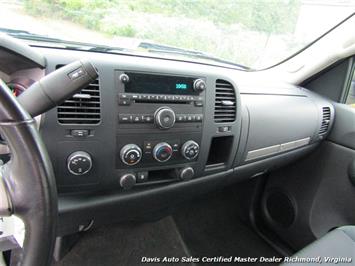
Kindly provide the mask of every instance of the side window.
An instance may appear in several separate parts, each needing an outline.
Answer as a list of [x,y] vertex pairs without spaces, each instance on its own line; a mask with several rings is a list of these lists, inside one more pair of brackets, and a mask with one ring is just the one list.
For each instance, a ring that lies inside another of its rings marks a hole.
[[350,105],[351,107],[355,108],[355,69],[352,76],[351,84],[350,85],[350,89],[347,97],[346,104]]

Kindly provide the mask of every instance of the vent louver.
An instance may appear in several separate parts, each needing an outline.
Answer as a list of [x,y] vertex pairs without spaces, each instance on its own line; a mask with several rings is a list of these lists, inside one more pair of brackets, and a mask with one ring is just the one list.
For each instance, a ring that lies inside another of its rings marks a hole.
[[319,135],[321,135],[327,132],[329,127],[331,116],[331,114],[330,107],[323,107],[322,110],[322,121],[321,126],[319,130]]
[[93,125],[95,124],[99,124],[101,120],[100,103],[100,93],[99,80],[97,79],[90,84],[72,97],[59,106],[57,110],[58,118],[58,122],[62,124],[68,124],[72,125],[77,124],[89,124]]
[[236,118],[236,97],[234,88],[232,84],[224,80],[218,79],[216,81],[215,100],[214,121],[217,123],[234,122]]

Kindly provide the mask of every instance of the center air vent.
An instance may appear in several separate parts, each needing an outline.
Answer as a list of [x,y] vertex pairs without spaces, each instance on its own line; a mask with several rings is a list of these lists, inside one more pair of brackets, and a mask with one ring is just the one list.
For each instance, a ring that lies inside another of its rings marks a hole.
[[218,79],[216,82],[216,87],[215,104],[214,119],[216,123],[233,122],[235,121],[236,117],[236,97],[234,88],[232,84],[227,81]]
[[77,124],[99,124],[101,119],[100,108],[100,96],[99,79],[93,81],[89,86],[83,89],[58,107],[58,119],[59,123],[64,124],[72,125]]
[[322,121],[321,126],[319,130],[319,135],[323,134],[327,132],[329,127],[331,116],[331,112],[329,107],[323,107],[322,110]]

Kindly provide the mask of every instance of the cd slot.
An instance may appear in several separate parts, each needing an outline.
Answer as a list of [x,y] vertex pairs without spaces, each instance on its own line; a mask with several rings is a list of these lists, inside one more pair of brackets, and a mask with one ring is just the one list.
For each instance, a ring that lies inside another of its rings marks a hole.
[[175,100],[169,101],[165,100],[161,101],[163,100],[149,100],[137,99],[133,101],[136,103],[155,103],[172,104],[189,104],[192,102],[188,101],[173,101]]

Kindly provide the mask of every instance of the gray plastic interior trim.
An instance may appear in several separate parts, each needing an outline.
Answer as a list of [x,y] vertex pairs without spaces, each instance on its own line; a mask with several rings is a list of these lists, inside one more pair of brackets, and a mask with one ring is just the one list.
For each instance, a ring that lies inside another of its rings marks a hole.
[[0,34],[0,47],[2,47],[13,52],[22,56],[33,62],[43,69],[44,68],[46,67],[46,60],[44,56],[42,55],[36,50],[32,48],[28,45],[24,43],[24,42],[8,36],[5,34]]
[[349,106],[344,104],[334,103],[334,105],[336,116],[333,127],[328,138],[331,141],[352,149],[355,149],[355,110]]
[[251,151],[248,152],[247,156],[246,161],[255,159],[266,156],[290,150],[307,145],[310,143],[310,136],[306,138],[300,139],[298,140],[285,143],[271,146]]

